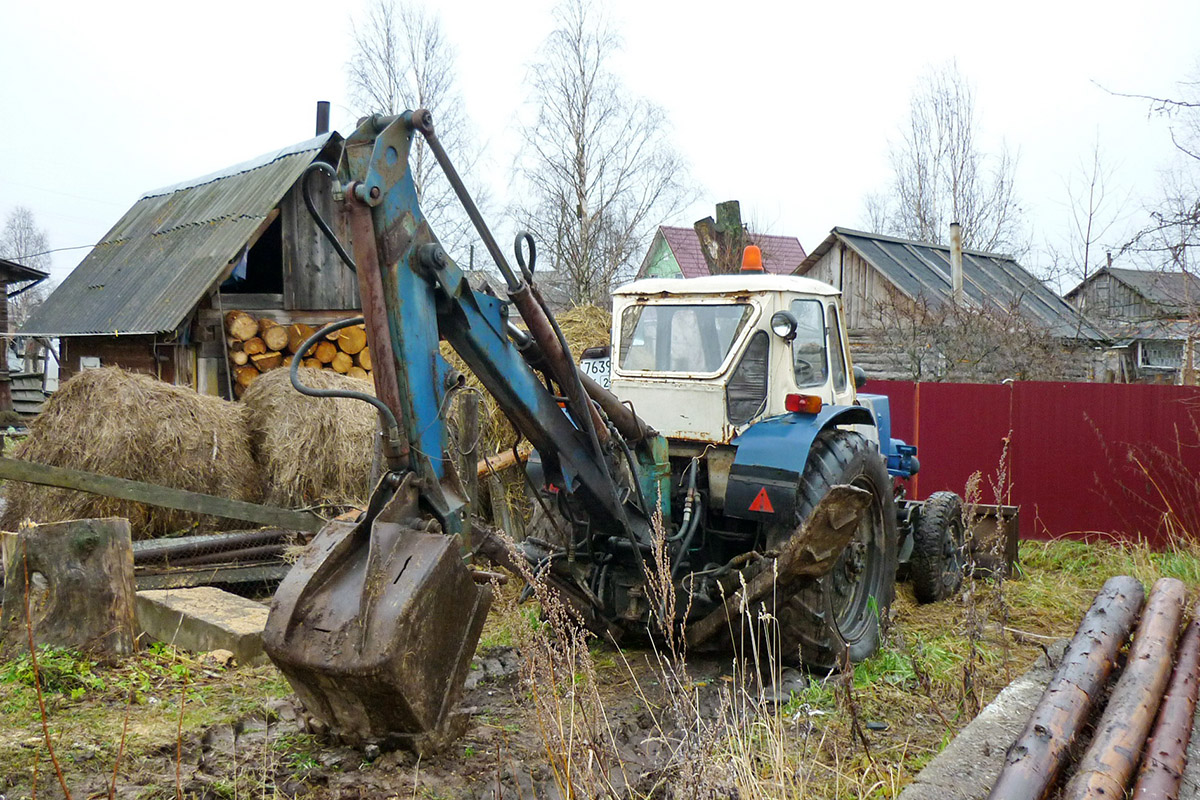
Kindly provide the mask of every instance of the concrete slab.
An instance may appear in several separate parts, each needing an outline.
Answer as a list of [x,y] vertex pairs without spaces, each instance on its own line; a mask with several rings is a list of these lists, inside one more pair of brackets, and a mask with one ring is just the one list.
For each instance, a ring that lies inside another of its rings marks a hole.
[[261,664],[268,660],[263,650],[262,637],[269,609],[264,605],[213,587],[139,591],[136,604],[138,622],[143,631],[154,639],[191,651],[204,652],[221,649],[232,652],[240,664]]
[[1053,667],[1044,655],[1024,674],[1009,685],[931,761],[901,793],[900,800],[982,800],[987,797],[1003,766],[1007,749],[1022,731],[1051,678],[1069,642],[1062,640],[1048,648],[1053,662]]
[[1179,794],[1180,800],[1200,800],[1200,706],[1193,718],[1193,727],[1187,750],[1187,761],[1181,783]]

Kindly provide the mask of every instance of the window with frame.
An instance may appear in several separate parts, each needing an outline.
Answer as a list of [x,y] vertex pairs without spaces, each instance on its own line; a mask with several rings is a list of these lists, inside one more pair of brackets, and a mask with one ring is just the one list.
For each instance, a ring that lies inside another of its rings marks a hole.
[[823,385],[828,375],[825,321],[821,301],[812,299],[794,299],[791,304],[791,311],[797,321],[796,335],[792,342],[792,359],[796,385],[801,388]]
[[748,304],[709,304],[660,304],[631,306],[622,313],[619,364],[621,370],[710,374],[719,371],[734,343],[752,316],[752,306]]

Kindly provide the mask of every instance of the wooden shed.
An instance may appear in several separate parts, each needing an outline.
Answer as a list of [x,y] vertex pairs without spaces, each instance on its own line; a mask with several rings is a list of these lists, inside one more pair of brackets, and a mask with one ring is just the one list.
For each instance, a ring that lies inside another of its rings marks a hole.
[[955,298],[951,247],[837,227],[799,265],[795,273],[825,282],[841,289],[844,313],[855,361],[873,376],[887,379],[987,381],[1005,378],[1091,380],[1096,377],[1106,335],[1080,315],[1067,302],[1008,255],[968,250],[961,251],[961,297]]
[[[347,316],[360,306],[356,277],[338,258],[307,212],[301,189],[301,179],[314,160],[337,164],[344,142],[334,131],[209,175],[144,194],[20,329],[22,335],[59,338],[62,379],[83,369],[112,365],[149,374],[208,394],[231,395],[230,365],[226,356],[225,313],[237,309],[284,324],[301,322],[315,326]],[[314,203],[349,248],[347,226],[336,209],[325,175],[313,175],[310,181]]]
[[[11,334],[8,301],[43,282],[49,277],[47,272],[26,266],[11,260],[0,258],[0,284],[4,286],[5,302],[0,304],[0,330],[5,336],[4,347],[0,351],[6,354]],[[2,355],[0,359],[0,411],[13,411],[11,379],[7,355]]]

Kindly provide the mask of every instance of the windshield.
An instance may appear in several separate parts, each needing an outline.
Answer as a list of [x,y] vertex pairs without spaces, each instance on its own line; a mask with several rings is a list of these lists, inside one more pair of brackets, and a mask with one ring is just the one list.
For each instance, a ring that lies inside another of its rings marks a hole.
[[720,369],[734,342],[753,314],[750,304],[714,304],[668,305],[658,304],[633,306],[624,310],[621,321],[619,365],[621,370],[688,373],[715,373]]

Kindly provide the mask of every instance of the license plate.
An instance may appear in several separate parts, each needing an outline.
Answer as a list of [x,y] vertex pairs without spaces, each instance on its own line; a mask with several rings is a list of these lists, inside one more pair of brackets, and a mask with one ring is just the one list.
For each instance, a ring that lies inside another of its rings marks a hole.
[[580,367],[582,372],[606,389],[610,389],[611,357],[602,357],[598,358],[586,358],[581,360]]

